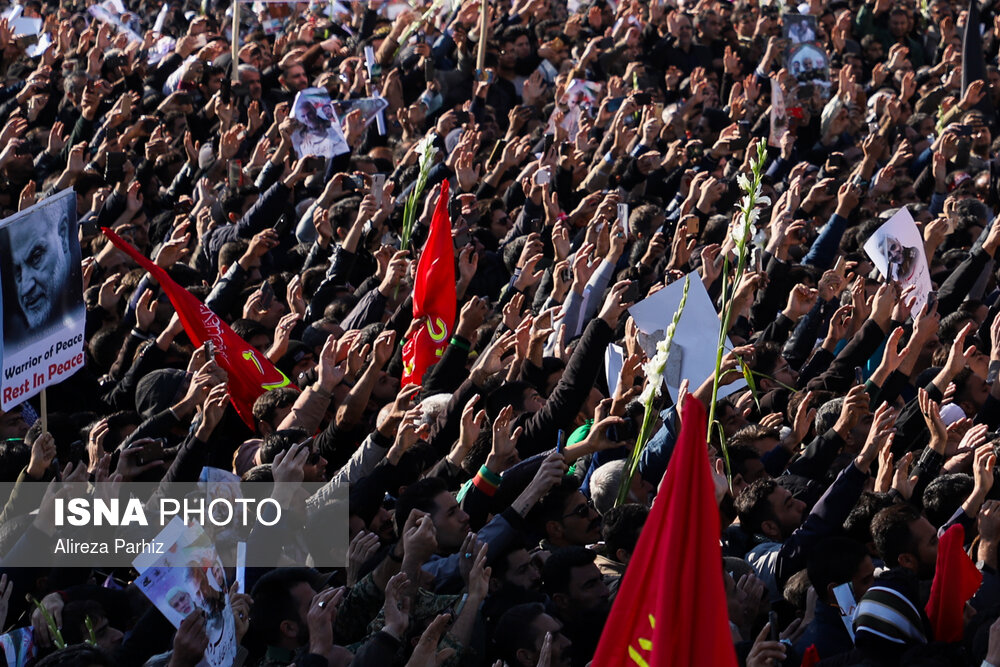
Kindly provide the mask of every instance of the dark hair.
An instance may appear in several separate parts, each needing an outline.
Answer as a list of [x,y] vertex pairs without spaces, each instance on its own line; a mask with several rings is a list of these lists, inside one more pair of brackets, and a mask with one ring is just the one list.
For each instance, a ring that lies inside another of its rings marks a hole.
[[887,566],[891,568],[898,566],[898,557],[903,554],[914,553],[917,547],[910,526],[921,518],[920,514],[913,506],[906,504],[896,504],[882,510],[877,513],[872,521],[871,529],[876,548]]
[[731,474],[735,477],[737,475],[742,475],[745,480],[748,469],[747,464],[751,461],[760,461],[760,455],[755,448],[747,444],[733,444],[731,440],[727,447]]
[[735,500],[735,508],[739,518],[741,527],[746,531],[751,534],[760,532],[762,524],[767,521],[776,519],[771,502],[770,497],[778,487],[777,482],[772,479],[758,479],[741,492]]
[[249,246],[248,242],[241,240],[235,240],[224,243],[219,251],[218,258],[218,267],[228,267],[238,260],[245,253]]
[[263,482],[270,483],[274,481],[272,465],[269,463],[255,466],[246,471],[241,477],[241,481],[246,482]]
[[821,541],[810,553],[807,563],[807,568],[809,580],[822,601],[828,602],[828,588],[830,584],[839,585],[850,581],[867,554],[863,545],[849,538],[834,536]]
[[781,347],[772,341],[767,341],[763,343],[759,343],[754,346],[754,358],[751,366],[754,371],[771,376],[782,360]]
[[554,550],[544,563],[542,575],[545,592],[551,597],[558,593],[568,594],[573,568],[585,566],[594,562],[597,556],[596,552],[581,546],[568,546]]
[[649,508],[643,505],[631,503],[615,507],[608,511],[603,517],[602,534],[608,557],[616,559],[617,550],[622,549],[631,554],[634,550],[649,513]]
[[925,515],[935,528],[940,528],[951,517],[973,490],[974,484],[972,477],[966,474],[955,473],[942,475],[932,480],[926,487],[922,496],[922,501]]
[[87,617],[91,619],[96,626],[98,619],[103,619],[107,617],[105,610],[98,602],[91,600],[78,600],[67,603],[63,611],[61,633],[67,645],[84,643],[88,638],[85,626]]
[[254,418],[259,421],[269,423],[273,428],[278,424],[271,424],[279,409],[293,405],[300,394],[290,387],[282,387],[262,393],[254,403],[252,411]]
[[231,327],[234,332],[241,337],[244,341],[248,341],[255,336],[260,335],[264,335],[270,338],[271,334],[265,327],[258,322],[248,319],[239,319],[234,321]]
[[280,639],[280,625],[283,621],[290,620],[304,624],[305,619],[300,618],[297,603],[290,591],[296,584],[307,583],[316,590],[319,576],[313,568],[299,567],[288,567],[271,570],[262,576],[253,587],[251,595],[254,603],[251,609],[250,623],[251,633],[267,644],[276,644]]
[[846,536],[860,543],[867,544],[872,541],[871,524],[874,517],[879,511],[892,505],[893,501],[888,495],[883,493],[863,492],[861,496],[845,520],[843,526]]
[[16,442],[13,441],[0,444],[0,482],[15,482],[23,469],[27,466],[30,461],[30,454],[31,448],[23,442]]
[[491,421],[495,419],[502,409],[508,405],[512,406],[516,413],[524,410],[524,392],[532,386],[527,383],[518,381],[505,383],[490,393],[486,402],[486,408],[487,414]]
[[502,615],[497,623],[493,637],[494,648],[496,655],[509,665],[518,665],[517,652],[522,649],[529,649],[534,650],[537,640],[535,633],[531,631],[535,620],[545,612],[545,608],[542,603],[532,602],[513,606]]
[[397,535],[401,536],[407,519],[414,508],[424,512],[433,513],[437,508],[435,499],[440,493],[449,491],[447,485],[442,479],[435,477],[426,477],[406,487],[397,500],[394,519],[396,525]]
[[33,667],[115,667],[116,662],[101,649],[89,644],[76,644],[57,651],[36,662]]
[[273,463],[278,454],[305,440],[309,434],[303,429],[294,428],[277,431],[268,435],[261,446],[259,456],[261,463]]
[[752,446],[751,443],[757,440],[769,439],[780,440],[780,431],[776,428],[768,428],[759,424],[749,424],[738,431],[731,437],[727,444],[730,447],[735,445],[742,446]]
[[545,535],[545,524],[549,521],[560,521],[563,517],[566,500],[580,489],[579,483],[574,476],[562,477],[559,484],[553,487],[535,506],[529,513],[527,518],[528,524],[542,535]]

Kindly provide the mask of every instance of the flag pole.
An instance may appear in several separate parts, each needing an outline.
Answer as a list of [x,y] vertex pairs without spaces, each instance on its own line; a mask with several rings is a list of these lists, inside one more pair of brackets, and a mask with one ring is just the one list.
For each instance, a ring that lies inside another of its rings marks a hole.
[[480,80],[485,80],[486,75],[485,70],[485,61],[487,37],[486,36],[488,22],[487,21],[487,16],[488,0],[481,0],[480,13],[479,39],[477,57],[477,75]]
[[238,67],[239,61],[238,56],[240,31],[239,33],[240,21],[240,5],[239,0],[233,0],[232,5],[232,12],[233,16],[232,27],[232,55],[231,78],[232,83],[239,84],[239,76]]
[[42,427],[42,432],[48,432],[47,407],[47,395],[46,388],[42,387],[40,394],[40,416]]

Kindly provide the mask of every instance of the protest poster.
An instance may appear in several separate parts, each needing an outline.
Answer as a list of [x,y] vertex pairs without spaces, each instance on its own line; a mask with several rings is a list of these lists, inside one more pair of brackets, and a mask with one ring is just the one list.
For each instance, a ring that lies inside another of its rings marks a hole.
[[133,565],[140,574],[135,583],[174,627],[179,627],[182,620],[195,609],[201,609],[205,613],[208,642],[204,660],[213,667],[229,667],[234,664],[237,652],[234,618],[228,595],[229,588],[221,562],[212,543],[202,528],[198,524],[186,525],[176,516],[155,538],[165,545],[162,554],[145,553],[133,560]]
[[877,229],[864,245],[864,249],[882,276],[887,280],[899,281],[903,288],[916,286],[912,296],[917,297],[912,313],[918,313],[925,303],[932,287],[922,236],[907,208],[903,207],[887,221]]
[[333,101],[333,105],[334,111],[337,116],[342,118],[355,109],[361,109],[365,127],[367,127],[381,115],[388,106],[388,101],[384,98],[380,96],[363,98],[340,100]]
[[1,221],[0,228],[0,304],[3,316],[2,359],[3,373],[0,409],[7,410],[39,392],[46,386],[59,383],[80,369],[84,362],[84,331],[86,315],[82,291],[81,255],[76,214],[76,197],[73,189],[67,189]]
[[[663,379],[671,396],[676,399],[682,379],[689,379],[692,392],[704,381],[714,375],[717,350],[714,343],[717,339],[720,325],[718,313],[698,273],[692,271],[687,301],[674,335]],[[630,307],[629,311],[640,333],[639,343],[649,359],[656,355],[655,345],[663,339],[683,296],[684,280],[678,280]],[[718,398],[723,398],[746,387],[746,382],[741,378],[734,383],[719,387]],[[726,338],[726,349],[731,350],[734,345]]]
[[144,41],[141,36],[123,22],[120,16],[117,16],[108,10],[105,6],[99,5],[93,5],[88,8],[88,12],[96,19],[101,22],[112,26],[120,33],[126,35],[129,41],[140,44]]
[[350,149],[343,134],[338,116],[334,110],[329,94],[324,88],[308,88],[298,92],[294,100],[292,114],[301,125],[292,133],[292,142],[294,150],[299,158],[309,155],[331,158],[341,154],[348,153]]
[[788,40],[790,46],[817,41],[817,20],[815,16],[806,14],[784,14],[782,17],[782,26],[783,38]]

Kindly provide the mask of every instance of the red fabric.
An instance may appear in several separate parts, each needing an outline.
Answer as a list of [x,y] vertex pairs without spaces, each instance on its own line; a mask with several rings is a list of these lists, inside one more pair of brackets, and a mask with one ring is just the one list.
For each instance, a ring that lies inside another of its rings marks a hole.
[[413,310],[414,319],[426,317],[426,322],[405,344],[403,350],[404,370],[402,384],[421,384],[423,376],[427,369],[438,361],[449,343],[454,325],[456,310],[455,258],[448,208],[449,194],[448,181],[443,181],[433,216],[429,235],[419,259],[414,283]]
[[949,643],[963,641],[964,609],[966,602],[975,594],[982,582],[982,575],[964,549],[964,528],[959,524],[955,524],[941,536],[938,546],[935,574],[932,584],[930,596],[925,608],[933,629],[934,640]]
[[820,662],[820,657],[817,649],[815,645],[810,645],[805,652],[802,660],[801,667],[812,667]]
[[690,395],[684,402],[680,434],[658,494],[625,574],[592,663],[604,667],[637,667],[668,665],[701,665],[715,667],[735,667],[737,660],[731,637],[722,571],[719,517],[705,439],[706,415],[704,406]]
[[169,298],[188,336],[194,345],[199,346],[209,339],[214,343],[216,363],[228,374],[228,394],[236,411],[251,430],[255,430],[252,408],[256,399],[266,391],[290,385],[290,380],[263,355],[248,344],[211,310],[193,295],[170,278],[166,271],[145,257],[126,241],[109,229],[103,228],[105,234],[113,244],[131,257],[155,279]]

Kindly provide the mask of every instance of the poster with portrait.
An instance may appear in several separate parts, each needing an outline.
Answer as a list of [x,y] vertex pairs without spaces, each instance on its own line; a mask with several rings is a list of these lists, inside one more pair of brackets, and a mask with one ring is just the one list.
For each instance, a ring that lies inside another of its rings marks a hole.
[[912,313],[918,313],[925,303],[932,287],[922,236],[908,210],[904,207],[877,229],[864,245],[864,249],[882,276],[887,280],[899,281],[902,287],[915,286],[913,294],[916,300]]
[[824,99],[829,98],[830,80],[830,68],[829,57],[824,48],[817,43],[804,43],[796,45],[791,45],[787,56],[786,67],[800,86],[805,85],[819,86],[822,90]]
[[292,134],[293,148],[299,158],[309,155],[331,158],[350,151],[328,92],[321,88],[308,88],[297,93],[293,103],[292,114],[300,125]]
[[73,189],[68,189],[0,221],[0,306],[3,318],[3,334],[0,349],[3,371],[0,387],[0,409],[7,410],[39,392],[46,386],[57,384],[79,370],[84,362],[84,331],[86,316],[82,291],[81,255],[76,214],[76,197]]
[[817,20],[814,15],[796,14],[784,14],[782,17],[782,32],[783,36],[788,42],[790,47],[801,44],[817,41]]
[[213,667],[230,667],[235,661],[237,650],[235,622],[228,596],[229,588],[221,562],[212,543],[199,524],[186,525],[176,516],[154,540],[165,545],[163,554],[143,553],[132,562],[139,574],[135,583],[164,616],[176,627],[195,609],[200,609],[205,613],[208,644],[204,660]]

